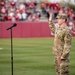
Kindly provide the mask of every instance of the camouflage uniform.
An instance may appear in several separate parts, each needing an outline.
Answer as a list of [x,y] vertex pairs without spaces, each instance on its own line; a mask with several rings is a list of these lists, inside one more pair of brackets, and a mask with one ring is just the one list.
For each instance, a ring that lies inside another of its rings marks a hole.
[[[59,26],[60,27],[56,29],[52,21],[49,21],[49,25],[51,30],[55,35],[54,42],[53,52],[55,56],[55,60],[54,64],[56,69],[56,75],[69,75],[69,55],[71,46],[71,42],[72,36],[71,35],[71,31],[67,25],[66,25],[62,28]],[[60,18],[65,18],[65,15],[60,15]],[[65,60],[61,60],[61,57],[65,58],[63,59]]]

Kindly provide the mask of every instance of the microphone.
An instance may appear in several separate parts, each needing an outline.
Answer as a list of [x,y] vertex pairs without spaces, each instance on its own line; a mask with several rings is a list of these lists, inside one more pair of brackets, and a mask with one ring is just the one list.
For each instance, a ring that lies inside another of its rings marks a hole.
[[6,29],[7,30],[11,29],[12,28],[17,26],[17,24],[15,22],[14,24]]

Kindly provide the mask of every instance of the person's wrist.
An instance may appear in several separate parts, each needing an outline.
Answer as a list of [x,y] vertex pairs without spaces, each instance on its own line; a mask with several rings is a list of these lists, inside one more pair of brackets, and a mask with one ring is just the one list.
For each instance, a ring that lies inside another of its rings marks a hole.
[[52,20],[50,19],[48,20],[52,22]]

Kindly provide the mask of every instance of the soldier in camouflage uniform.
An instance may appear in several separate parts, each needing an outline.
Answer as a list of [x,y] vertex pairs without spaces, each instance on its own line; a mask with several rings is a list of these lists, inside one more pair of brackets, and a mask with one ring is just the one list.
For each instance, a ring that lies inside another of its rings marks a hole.
[[56,29],[52,21],[52,13],[50,13],[49,22],[49,26],[51,30],[54,34],[55,36],[54,40],[54,44],[53,51],[55,58],[54,64],[56,69],[56,75],[69,75],[69,56],[71,45],[72,36],[71,35],[71,31],[67,25],[66,24],[67,19],[67,15],[62,13],[63,14],[58,14],[57,18],[57,22],[59,25],[60,26]]

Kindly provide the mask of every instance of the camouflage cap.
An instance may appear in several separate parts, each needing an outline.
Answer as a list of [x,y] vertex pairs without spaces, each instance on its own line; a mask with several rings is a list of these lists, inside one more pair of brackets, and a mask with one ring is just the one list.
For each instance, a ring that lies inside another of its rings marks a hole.
[[67,19],[67,14],[61,13],[63,14],[58,14],[56,18],[57,19]]

